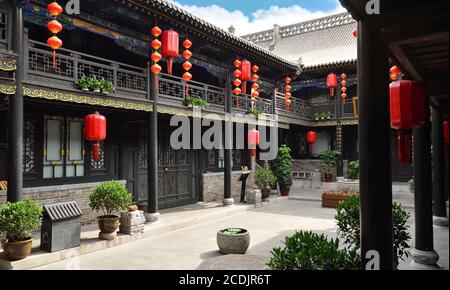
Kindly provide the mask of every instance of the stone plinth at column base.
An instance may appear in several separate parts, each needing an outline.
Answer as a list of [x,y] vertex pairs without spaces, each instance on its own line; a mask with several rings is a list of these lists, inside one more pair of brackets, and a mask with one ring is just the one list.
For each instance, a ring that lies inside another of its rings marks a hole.
[[228,198],[230,199],[224,199],[223,201],[223,205],[226,206],[230,206],[234,205],[235,202],[233,198]]
[[125,234],[132,235],[138,234],[144,232],[144,225],[146,221],[146,217],[144,215],[144,211],[135,211],[131,212],[128,212],[122,213],[121,217],[120,232]]
[[437,267],[437,263],[439,259],[439,255],[434,251],[423,251],[416,249],[411,249],[410,253],[412,258],[414,262],[418,264],[430,266]]
[[449,221],[448,217],[442,217],[434,216],[433,219],[433,223],[435,226],[448,227],[449,227]]
[[250,204],[254,204],[256,205],[261,204],[262,200],[262,194],[260,190],[258,189],[253,189],[246,192],[247,199],[247,203]]
[[146,213],[145,215],[147,222],[152,223],[157,222],[159,219],[160,215],[159,211],[158,213]]

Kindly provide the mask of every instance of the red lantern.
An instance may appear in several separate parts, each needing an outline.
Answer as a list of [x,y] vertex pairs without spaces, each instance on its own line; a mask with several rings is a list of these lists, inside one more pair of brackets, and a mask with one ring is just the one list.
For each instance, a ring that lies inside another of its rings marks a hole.
[[235,79],[234,84],[237,88],[238,87],[241,86],[242,82],[241,80],[237,79]]
[[242,90],[238,87],[233,90],[234,95],[239,96],[242,92]]
[[167,58],[167,62],[168,72],[169,75],[172,75],[173,67],[173,59],[178,57],[179,55],[179,35],[176,31],[172,30],[167,30],[162,32],[162,55]]
[[242,63],[240,60],[236,59],[233,63],[234,67],[236,68],[240,68]]
[[151,33],[155,38],[160,36],[162,32],[162,30],[157,26],[156,26],[152,28]]
[[286,99],[288,99],[292,98],[292,94],[288,92],[286,93],[284,94],[286,95],[284,95]]
[[398,153],[401,163],[411,163],[412,159],[412,152],[411,145],[412,143],[409,139],[411,135],[411,130],[422,126],[426,121],[425,98],[425,89],[423,85],[413,81],[406,80],[391,82],[390,89],[390,103],[391,125],[392,128],[399,130],[398,137]]
[[358,31],[357,30],[353,30],[352,35],[356,38],[358,35]]
[[346,93],[347,92],[347,88],[346,87],[342,87],[341,90],[342,93]]
[[259,71],[259,67],[257,65],[253,65],[255,66],[252,66],[252,71],[253,73],[257,73]]
[[335,89],[337,86],[337,81],[338,83],[337,76],[337,75],[333,73],[330,73],[327,78],[327,86],[330,90],[330,96],[332,96],[332,98],[335,94]]
[[251,63],[247,60],[243,60],[241,64],[240,68],[242,75],[241,73],[240,80],[243,81],[248,81],[252,80],[251,67]]
[[254,82],[258,82],[259,80],[259,76],[256,74],[254,74],[251,78],[252,81]]
[[256,155],[256,148],[260,143],[260,134],[258,130],[254,129],[253,129],[248,132],[248,143],[250,151],[250,155],[251,157],[255,157]]
[[285,105],[289,107],[290,106],[292,105],[292,101],[290,99],[286,99],[285,101]]
[[341,82],[341,86],[344,87],[346,87],[348,84],[346,80],[342,80]]
[[192,75],[188,72],[185,72],[183,75],[183,79],[186,81],[190,81],[192,79]]
[[48,30],[52,32],[54,34],[56,34],[62,31],[63,28],[61,24],[56,20],[51,20],[47,25]]
[[234,76],[237,78],[239,78],[241,75],[242,74],[240,70],[236,69],[234,72]]
[[285,83],[288,84],[290,84],[292,80],[290,77],[286,77],[285,79]]
[[306,135],[307,143],[309,143],[309,147],[311,154],[313,150],[313,144],[316,143],[317,139],[317,137],[316,132],[312,131],[308,131],[310,132],[307,132],[307,137]]
[[392,74],[399,75],[401,73],[400,69],[396,66],[394,66],[390,69],[390,73]]
[[192,64],[189,62],[187,61],[182,64],[184,65],[182,65],[184,70],[188,71],[192,68]]
[[183,46],[186,50],[191,48],[193,44],[192,43],[189,39],[187,39],[183,41]]
[[92,157],[95,161],[99,161],[99,149],[100,143],[106,139],[106,131],[107,133],[106,127],[107,125],[105,117],[99,114],[99,112],[95,112],[94,114],[91,114],[85,117],[85,137],[87,141],[93,142],[92,147]]
[[153,64],[155,65],[152,65],[151,69],[154,74],[157,75],[162,71],[162,67],[158,64]]
[[186,58],[184,59],[189,60],[192,56],[192,52],[188,50],[185,50],[182,54],[183,58]]
[[161,48],[162,44],[160,40],[156,39],[154,39],[151,43],[152,48],[155,50],[159,50]]
[[60,48],[63,44],[61,40],[56,36],[53,36],[49,38],[47,42],[48,46],[52,48],[53,50],[53,68],[56,68],[56,50]]
[[56,2],[51,2],[47,7],[47,9],[51,17],[58,17],[63,12],[63,8]]
[[156,63],[160,61],[162,57],[160,53],[158,52],[154,52],[151,56],[152,61],[154,61]]
[[253,91],[251,95],[252,95],[252,97],[256,99],[257,98],[261,95],[260,94],[258,91]]
[[252,85],[252,89],[257,90],[261,89],[260,88],[260,85],[257,83],[253,83]]

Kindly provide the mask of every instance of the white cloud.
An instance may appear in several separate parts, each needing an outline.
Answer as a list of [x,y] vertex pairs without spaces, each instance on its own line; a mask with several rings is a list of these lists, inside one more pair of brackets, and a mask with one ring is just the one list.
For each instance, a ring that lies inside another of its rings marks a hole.
[[223,29],[227,30],[232,24],[236,29],[236,35],[243,35],[270,29],[276,24],[284,26],[301,22],[345,11],[337,0],[335,8],[328,11],[311,11],[297,5],[286,7],[273,6],[268,9],[259,9],[252,13],[252,20],[241,11],[238,10],[232,11],[227,10],[217,5],[203,6],[187,5],[183,5],[174,0],[168,0],[171,2],[200,18]]

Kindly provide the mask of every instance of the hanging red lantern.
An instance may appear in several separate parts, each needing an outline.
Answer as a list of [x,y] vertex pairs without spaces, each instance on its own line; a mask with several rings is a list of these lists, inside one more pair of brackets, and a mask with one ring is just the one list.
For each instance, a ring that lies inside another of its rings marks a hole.
[[346,93],[347,92],[347,88],[346,87],[342,87],[341,90],[342,93]]
[[185,50],[182,54],[183,58],[186,58],[184,59],[189,60],[192,56],[192,52],[188,50]]
[[237,79],[238,78],[241,76],[241,71],[237,69],[237,70],[234,71],[234,75]]
[[183,79],[186,81],[190,81],[192,79],[192,75],[188,72],[185,72],[183,75]]
[[257,90],[261,89],[260,88],[260,85],[257,83],[253,83],[252,85],[252,89]]
[[259,98],[260,94],[258,91],[253,91],[251,95],[252,97],[256,99],[257,98]]
[[253,129],[248,132],[248,143],[250,151],[250,155],[251,157],[255,157],[256,155],[256,150],[257,146],[260,144],[260,134],[258,130],[254,129]]
[[162,30],[157,26],[156,26],[152,28],[151,33],[155,38],[159,37],[162,33]]
[[162,58],[161,54],[158,52],[154,52],[151,56],[152,61],[156,63],[160,61]]
[[53,50],[53,68],[56,68],[56,50],[57,50],[63,46],[62,40],[60,40],[57,36],[53,36],[49,38],[47,42],[48,46],[52,48]]
[[239,96],[242,92],[242,90],[238,87],[233,90],[234,95]]
[[[345,104],[347,97],[348,97],[347,92],[347,88],[346,86],[342,86],[341,89],[342,95],[341,93],[342,102]],[[340,82],[345,81],[345,83],[347,83],[346,78],[347,80],[347,74],[343,73],[342,72],[341,77],[342,81]]]
[[151,71],[156,75],[157,75],[162,71],[162,67],[158,64],[153,64],[151,68]]
[[61,14],[63,13],[63,8],[56,2],[51,2],[47,7],[47,9],[51,17],[57,17]]
[[337,76],[337,75],[333,73],[330,73],[327,77],[327,86],[330,90],[330,95],[331,97],[335,96],[335,89],[337,86],[337,81],[338,83]]
[[48,30],[52,32],[53,34],[57,34],[62,31],[63,27],[57,20],[53,20],[49,22],[48,22],[47,26]]
[[401,73],[400,69],[396,66],[393,66],[392,68],[391,66],[390,73],[393,74],[399,75]]
[[259,67],[257,65],[253,65],[252,67],[252,71],[253,73],[257,73],[259,71]]
[[243,60],[241,63],[240,69],[242,74],[241,73],[240,80],[243,81],[248,81],[252,80],[251,68],[251,64],[250,61],[246,60]]
[[184,70],[188,71],[192,68],[192,64],[190,62],[186,61],[187,62],[184,62],[182,66]]
[[346,87],[348,84],[346,80],[342,80],[341,82],[341,86],[344,87]]
[[292,98],[292,94],[290,92],[286,92],[288,93],[284,93],[286,94],[284,95],[286,99],[288,99]]
[[[186,56],[185,61],[182,66],[185,71],[187,71],[183,74],[183,78],[186,82],[185,86],[186,92],[186,96],[189,96],[189,86],[188,82],[192,79],[192,74],[188,72],[192,69],[193,65],[188,61],[192,56],[192,53],[188,52]],[[183,41],[183,47],[185,48],[185,52],[186,51],[191,48],[193,44],[192,43],[189,39],[187,39]],[[184,51],[183,53],[183,57],[185,55]]]
[[285,101],[285,105],[289,107],[290,105],[291,107],[292,103],[291,99],[286,99]]
[[240,68],[242,63],[240,60],[236,59],[233,63],[234,67],[236,68]]
[[168,74],[172,76],[173,68],[173,60],[179,56],[179,35],[176,31],[172,30],[167,30],[162,32],[162,54],[167,60]]
[[309,147],[311,154],[313,150],[313,144],[316,143],[317,139],[317,135],[316,132],[312,131],[308,131],[310,132],[307,132],[306,139],[307,139],[307,143],[309,143]]
[[106,118],[98,112],[93,113],[95,114],[91,114],[85,117],[85,137],[87,141],[93,142],[92,147],[92,156],[93,160],[98,161],[99,159],[99,153],[100,143],[106,139],[107,125]]
[[241,80],[237,79],[234,80],[234,85],[237,87],[241,86],[242,82]]
[[411,163],[412,155],[411,143],[409,139],[411,135],[411,130],[420,127],[426,122],[425,97],[425,89],[423,85],[413,81],[406,80],[391,82],[390,89],[390,105],[391,127],[398,130],[398,153],[401,163]]
[[253,74],[253,77],[252,75],[251,79],[253,82],[258,82],[259,80],[259,76],[257,74]]
[[290,77],[286,77],[285,79],[285,83],[288,84],[290,84],[292,80]]
[[187,50],[191,48],[193,44],[189,39],[187,39],[183,41],[183,47]]
[[347,98],[348,96],[346,93],[342,93],[341,96],[344,103]]
[[154,39],[151,43],[152,48],[155,50],[159,50],[162,46],[162,44],[160,40],[158,39]]
[[358,31],[357,30],[353,30],[352,35],[356,38],[358,35]]

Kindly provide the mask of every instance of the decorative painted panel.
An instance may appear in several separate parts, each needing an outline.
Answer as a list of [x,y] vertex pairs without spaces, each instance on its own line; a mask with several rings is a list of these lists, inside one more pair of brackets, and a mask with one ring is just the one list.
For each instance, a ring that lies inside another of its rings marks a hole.
[[34,173],[36,170],[36,130],[37,120],[33,119],[25,119],[24,124],[24,140],[23,169],[24,173]]

